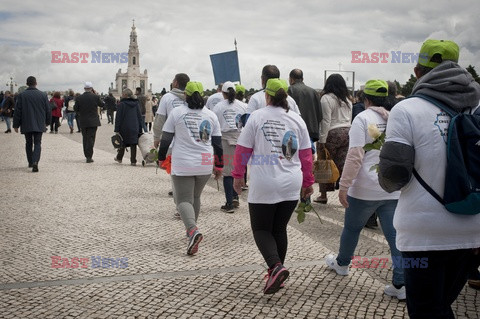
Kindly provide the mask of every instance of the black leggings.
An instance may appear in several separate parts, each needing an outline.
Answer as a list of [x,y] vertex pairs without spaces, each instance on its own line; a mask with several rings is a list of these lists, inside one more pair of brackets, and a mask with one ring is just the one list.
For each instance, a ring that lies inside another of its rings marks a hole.
[[270,269],[280,262],[283,264],[286,256],[288,241],[286,227],[297,204],[297,200],[293,201],[285,201],[273,204],[255,204],[249,203],[249,207],[251,226],[256,244]]

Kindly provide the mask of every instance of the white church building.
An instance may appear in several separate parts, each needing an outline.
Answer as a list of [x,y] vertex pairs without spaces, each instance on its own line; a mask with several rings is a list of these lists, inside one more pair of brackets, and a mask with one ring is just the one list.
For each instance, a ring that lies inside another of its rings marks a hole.
[[109,91],[117,99],[121,99],[122,90],[126,88],[130,88],[134,94],[137,87],[142,87],[142,93],[148,96],[152,96],[152,85],[148,81],[148,76],[146,68],[141,74],[140,69],[140,56],[137,39],[136,27],[133,20],[132,29],[130,35],[130,41],[128,53],[128,65],[126,73],[122,73],[121,67],[116,74],[115,85],[112,81]]

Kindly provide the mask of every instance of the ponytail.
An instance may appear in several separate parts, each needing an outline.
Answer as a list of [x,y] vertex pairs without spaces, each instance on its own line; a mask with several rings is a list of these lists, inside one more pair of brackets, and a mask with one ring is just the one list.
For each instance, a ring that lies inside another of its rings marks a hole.
[[205,103],[204,99],[203,98],[198,91],[196,91],[192,93],[192,95],[186,97],[186,101],[190,109],[201,109],[204,107]]

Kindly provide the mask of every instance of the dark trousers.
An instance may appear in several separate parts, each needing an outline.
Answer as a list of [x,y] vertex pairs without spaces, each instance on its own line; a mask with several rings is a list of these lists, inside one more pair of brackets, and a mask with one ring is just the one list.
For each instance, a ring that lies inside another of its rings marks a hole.
[[112,110],[107,110],[107,117],[108,123],[110,123],[114,124],[114,111]]
[[233,200],[233,198],[238,196],[233,187],[233,180],[234,180],[232,176],[224,176],[223,179],[223,183],[226,199],[226,203],[228,204],[232,204]]
[[50,131],[53,132],[53,131],[58,132],[58,129],[60,125],[59,117],[52,116],[52,120],[50,126]]
[[269,268],[273,268],[279,262],[283,264],[286,256],[288,241],[286,228],[292,214],[297,204],[297,201],[284,201],[273,204],[255,204],[249,203],[249,207],[251,226],[253,233],[254,239],[258,248],[266,262]]
[[25,133],[26,145],[26,154],[29,165],[31,165],[34,163],[38,163],[40,159],[41,152],[41,148],[42,132],[32,132],[28,133]]
[[404,270],[408,312],[411,319],[428,318],[455,318],[451,306],[465,285],[468,275],[474,264],[474,255],[472,249],[462,249],[464,250],[431,251],[402,252],[402,258],[428,258],[428,266],[425,268],[419,268],[405,267]]
[[130,159],[131,163],[135,163],[137,162],[136,160],[137,144],[133,144],[131,145],[127,145],[124,147],[118,149],[117,154],[117,158],[118,160],[122,160],[125,152],[126,147],[130,147]]
[[83,146],[84,154],[87,159],[91,159],[93,155],[93,150],[95,142],[97,127],[89,127],[85,128],[82,128]]

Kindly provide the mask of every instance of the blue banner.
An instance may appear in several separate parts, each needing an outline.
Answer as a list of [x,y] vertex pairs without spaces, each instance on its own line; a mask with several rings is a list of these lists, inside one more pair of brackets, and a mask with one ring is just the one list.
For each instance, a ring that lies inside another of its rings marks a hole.
[[229,81],[235,82],[236,81],[240,81],[240,74],[239,69],[238,54],[236,50],[232,51],[215,54],[210,55],[215,81],[215,85]]

